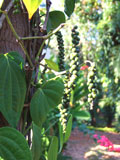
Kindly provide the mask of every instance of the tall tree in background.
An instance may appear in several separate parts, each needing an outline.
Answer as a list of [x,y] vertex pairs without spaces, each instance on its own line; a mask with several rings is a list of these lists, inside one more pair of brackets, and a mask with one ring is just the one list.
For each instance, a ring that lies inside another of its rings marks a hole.
[[[119,100],[119,67],[120,54],[119,53],[120,47],[119,43],[120,33],[119,34],[120,26],[119,22],[120,16],[120,2],[118,1],[113,0],[109,1],[104,0],[100,1],[96,0],[87,0],[83,1],[79,1],[76,6],[75,13],[77,14],[73,15],[80,21],[77,21],[80,30],[81,36],[82,50],[84,61],[89,60],[96,63],[99,79],[98,77],[98,81],[102,84],[100,90],[102,89],[103,93],[103,99],[101,96],[102,100],[98,99],[99,104],[98,104],[101,108],[102,111],[105,115],[107,122],[107,126],[111,126],[114,116],[116,108],[116,104]],[[74,17],[73,23],[76,23]],[[101,90],[98,94],[102,93]],[[103,102],[104,100],[104,104],[103,106]]]

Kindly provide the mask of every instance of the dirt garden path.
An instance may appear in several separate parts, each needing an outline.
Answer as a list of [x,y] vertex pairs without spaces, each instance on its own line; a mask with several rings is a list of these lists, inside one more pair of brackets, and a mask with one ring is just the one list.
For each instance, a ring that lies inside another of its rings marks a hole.
[[[76,128],[72,133],[70,138],[67,144],[66,148],[63,152],[64,155],[72,157],[72,160],[120,160],[120,152],[113,152],[107,151],[107,149],[106,148],[96,144],[88,135],[85,135]],[[101,136],[104,135],[113,143],[115,147],[120,147],[120,134],[114,133],[109,133],[97,131],[95,133]],[[68,159],[71,160],[71,158]]]

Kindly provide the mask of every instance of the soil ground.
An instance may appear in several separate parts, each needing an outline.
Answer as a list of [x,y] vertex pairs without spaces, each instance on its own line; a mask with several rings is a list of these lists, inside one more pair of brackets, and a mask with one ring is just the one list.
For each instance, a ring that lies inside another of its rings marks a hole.
[[[75,128],[71,135],[66,147],[63,152],[63,155],[70,156],[71,158],[68,158],[68,160],[75,160],[120,160],[120,152],[111,152],[106,149],[106,147],[103,147],[95,143],[93,139],[92,139],[87,135],[85,135],[76,128]],[[114,147],[120,147],[120,134],[116,133],[110,133],[98,131],[95,132],[95,133],[101,136],[104,135],[114,144]]]

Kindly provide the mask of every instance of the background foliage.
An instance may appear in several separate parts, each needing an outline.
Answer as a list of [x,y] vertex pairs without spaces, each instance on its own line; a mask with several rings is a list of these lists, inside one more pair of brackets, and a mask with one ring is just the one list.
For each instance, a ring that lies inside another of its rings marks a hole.
[[[26,0],[20,1],[14,0],[14,10],[12,14],[21,14],[21,4],[24,4],[28,13],[28,24],[32,26],[32,30],[30,27],[28,37],[20,37],[16,31],[7,12],[1,9],[1,13],[5,16],[6,20],[14,35],[18,43],[22,48],[25,55],[25,59],[21,54],[16,51],[10,51],[4,54],[0,53],[0,111],[6,122],[6,126],[3,125],[0,129],[0,156],[7,160],[29,159],[38,160],[55,160],[59,157],[61,157],[61,152],[70,135],[73,121],[73,127],[78,126],[80,130],[91,135],[94,134],[84,124],[103,127],[105,126],[110,127],[115,126],[119,132],[120,126],[120,115],[119,111],[120,97],[119,92],[120,76],[119,72],[120,64],[120,32],[120,2],[115,0],[67,0],[61,1],[62,7],[64,11],[56,10],[50,10],[51,2],[48,0],[45,3],[40,0]],[[39,49],[34,49],[37,39],[40,39]],[[26,40],[31,41],[28,48],[26,48],[23,42]],[[36,21],[37,15],[40,19],[40,22]],[[39,29],[39,34],[35,31]],[[2,2],[1,0],[0,7],[2,7]],[[50,54],[45,57],[46,53]]]

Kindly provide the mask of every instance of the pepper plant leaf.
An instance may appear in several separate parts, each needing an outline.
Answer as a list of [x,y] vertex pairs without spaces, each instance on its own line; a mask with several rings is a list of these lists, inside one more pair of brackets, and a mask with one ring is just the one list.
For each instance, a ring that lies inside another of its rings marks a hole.
[[90,120],[91,117],[89,112],[84,110],[79,110],[81,111],[74,111],[73,110],[72,115],[80,120]]
[[61,11],[56,11],[58,10],[54,11],[51,11],[49,14],[47,25],[47,31],[50,32],[48,31],[53,30],[57,28],[60,24],[65,23],[66,18],[65,20],[65,14]]
[[36,11],[40,5],[42,1],[43,0],[23,0],[24,3],[27,9],[29,17],[29,19],[31,19],[33,15]]
[[42,141],[41,128],[36,125],[33,123],[33,133],[32,144],[32,148],[31,152],[32,150],[33,160],[39,160],[42,153]]
[[48,160],[57,160],[58,146],[58,138],[55,136],[53,136],[50,146],[48,152]]
[[5,160],[32,160],[32,155],[28,145],[27,142],[24,137],[20,132],[13,128],[7,127],[4,127],[0,128],[0,156]]
[[45,59],[45,61],[49,68],[50,68],[55,71],[59,71],[59,68],[57,64],[51,60],[47,59]]
[[62,95],[63,95],[64,87],[63,83],[61,81],[52,79],[53,80],[50,80],[44,84],[42,88],[38,88],[33,97],[31,101],[30,107],[30,111],[32,119],[36,125],[41,126],[44,122],[46,118],[47,114],[50,110],[51,109],[56,107],[61,101]]
[[1,8],[4,1],[5,0],[0,0],[0,8]]
[[70,17],[74,10],[75,6],[75,0],[65,0],[65,13],[66,13],[68,17]]
[[64,138],[63,133],[64,135],[63,131],[63,127],[59,121],[59,154],[62,150],[64,142]]
[[25,75],[23,70],[20,66],[20,60],[18,62],[18,59],[23,59],[22,58],[17,52],[9,52],[11,53],[1,54],[0,55],[0,110],[4,116],[11,126],[16,127],[21,114],[22,109],[23,109],[25,97],[26,91],[26,86]]

